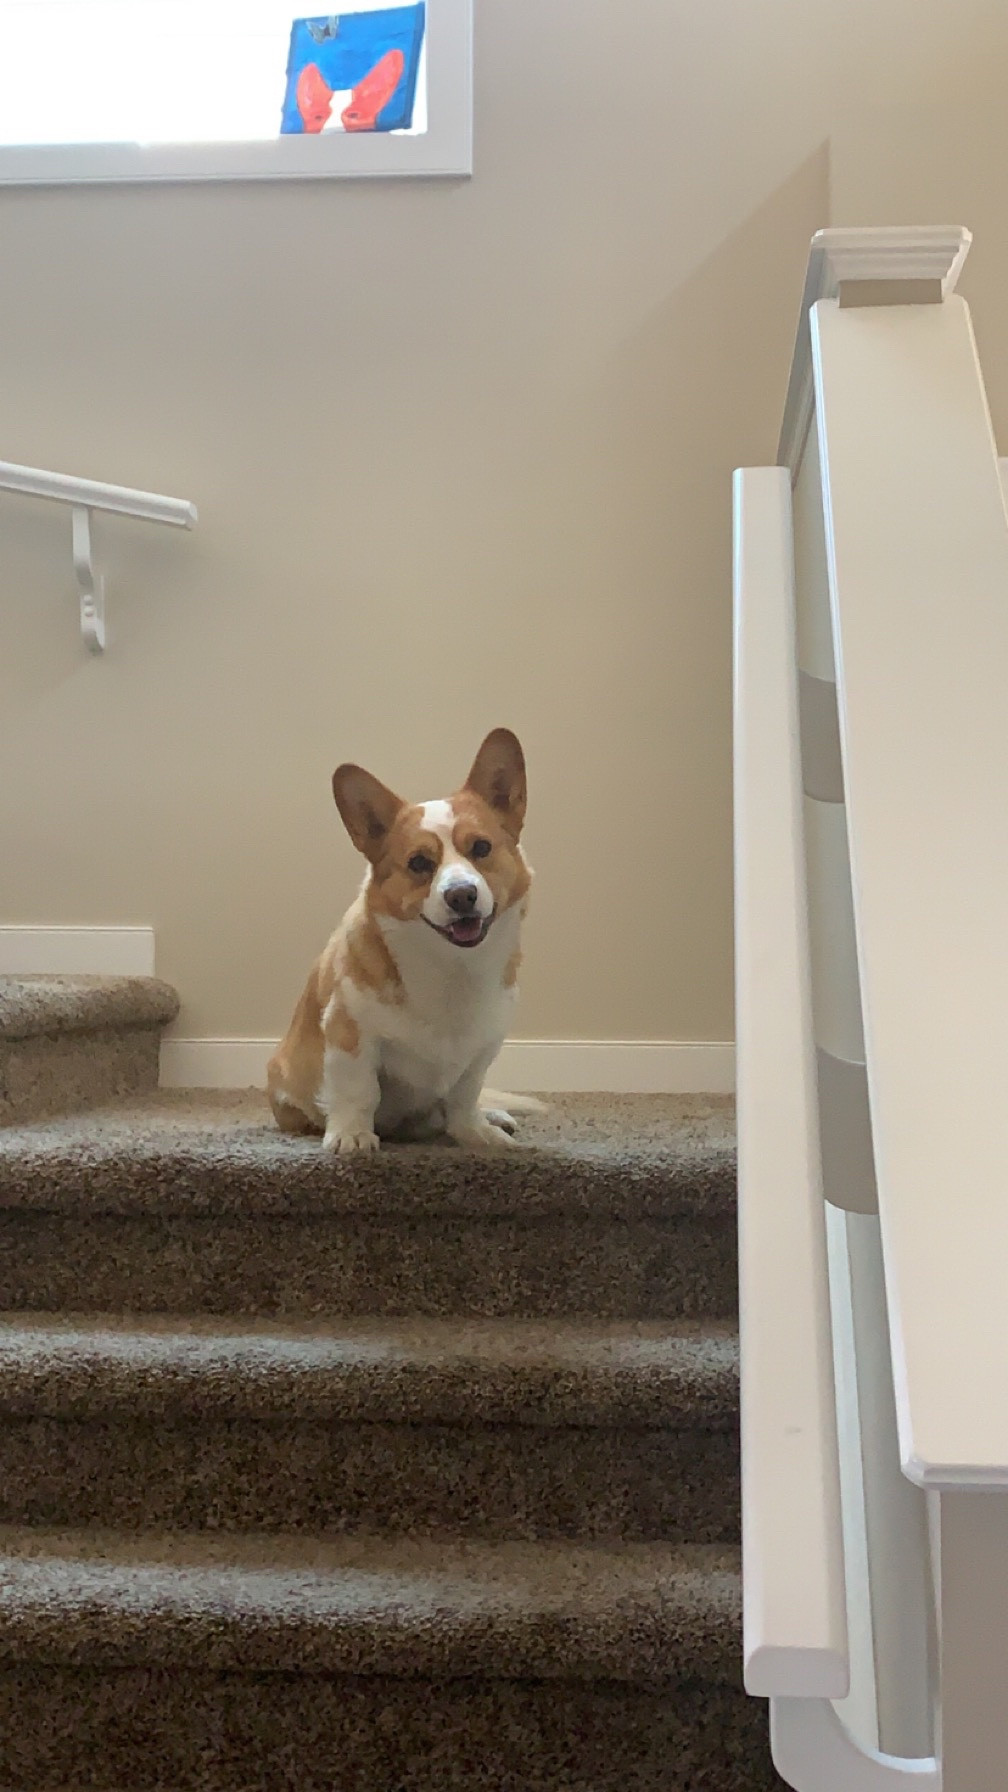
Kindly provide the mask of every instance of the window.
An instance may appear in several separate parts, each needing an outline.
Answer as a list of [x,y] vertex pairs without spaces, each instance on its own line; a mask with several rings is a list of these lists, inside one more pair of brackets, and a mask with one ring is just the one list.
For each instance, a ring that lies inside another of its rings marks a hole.
[[287,178],[420,174],[468,174],[471,170],[471,0],[357,0],[343,13],[310,13],[295,0],[0,0],[0,183]]

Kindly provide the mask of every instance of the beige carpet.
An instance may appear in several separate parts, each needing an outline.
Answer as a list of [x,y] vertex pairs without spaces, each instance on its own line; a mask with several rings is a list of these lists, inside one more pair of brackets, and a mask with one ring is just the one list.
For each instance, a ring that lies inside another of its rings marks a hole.
[[169,985],[152,978],[0,975],[0,1127],[157,1089],[161,1029],[176,1017],[179,1007],[178,995]]
[[505,1792],[772,1792],[764,1708],[741,1693],[734,1163],[731,1103],[713,1099],[563,1097],[521,1128],[519,1149],[488,1159],[446,1145],[389,1147],[359,1162],[328,1158],[315,1140],[280,1137],[260,1095],[157,1094],[140,1088],[124,1099],[0,1128],[0,1783],[13,1792]]

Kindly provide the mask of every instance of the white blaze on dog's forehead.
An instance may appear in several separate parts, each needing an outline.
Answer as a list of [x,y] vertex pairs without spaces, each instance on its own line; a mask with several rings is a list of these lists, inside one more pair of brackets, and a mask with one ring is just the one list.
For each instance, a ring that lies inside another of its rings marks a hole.
[[447,800],[441,799],[425,803],[421,807],[422,825],[426,831],[433,833],[447,845],[451,845],[455,819],[454,806]]

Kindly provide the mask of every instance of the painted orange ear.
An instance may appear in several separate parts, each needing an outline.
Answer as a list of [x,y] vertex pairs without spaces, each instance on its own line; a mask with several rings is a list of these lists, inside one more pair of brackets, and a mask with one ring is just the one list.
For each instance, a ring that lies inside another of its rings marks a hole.
[[371,774],[355,764],[342,764],[333,774],[332,785],[335,802],[348,833],[355,847],[373,863],[380,855],[386,836],[406,804]]
[[482,743],[467,778],[465,788],[478,796],[496,812],[502,825],[515,840],[519,838],[525,817],[527,798],[526,768],[522,748],[516,736],[509,729],[499,728],[492,731]]

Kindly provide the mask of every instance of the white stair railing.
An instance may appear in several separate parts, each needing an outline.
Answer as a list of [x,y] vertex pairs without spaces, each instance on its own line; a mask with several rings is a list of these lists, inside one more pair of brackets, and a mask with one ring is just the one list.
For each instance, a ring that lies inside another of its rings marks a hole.
[[[937,1744],[946,1792],[1004,1792],[1008,1737],[1008,1341],[1003,1321],[1008,1289],[1008,1207],[1002,1118],[1008,1037],[1008,707],[1008,523],[986,396],[967,306],[952,288],[969,241],[967,232],[947,230],[924,245],[934,264],[930,295],[897,272],[920,252],[914,231],[882,233],[891,260],[871,290],[844,290],[852,234],[831,232],[824,248],[838,274],[839,300],[818,300],[809,323],[852,893],[898,1452],[904,1476],[929,1492],[934,1522],[939,1660]],[[860,238],[862,261],[883,243]]]
[[786,470],[762,467],[735,475],[735,710],[736,1007],[742,1442],[745,1496],[743,1520],[745,1685],[753,1695],[843,1698],[849,1683],[835,1400],[813,1042],[794,653],[794,593],[790,482]]
[[[1008,1209],[1002,1115],[1008,1054],[1008,526],[1005,498],[968,311],[954,289],[970,240],[961,228],[821,232],[812,246],[777,467],[736,476],[736,853],[743,1472],[746,1685],[771,1699],[773,1752],[781,1775],[801,1792],[878,1792],[909,1784],[960,1792],[1004,1792],[1008,1734]],[[832,1702],[846,1687],[837,1510],[851,1467],[863,1482],[867,1584],[846,1569],[848,1621],[867,1607],[879,1731],[933,1739],[934,1753],[891,1753],[843,1725]],[[854,1365],[830,1360],[822,1196],[846,1214]],[[860,1460],[838,1466],[828,1398],[837,1368],[863,1401],[859,1425],[842,1427]],[[821,569],[809,557],[809,516],[817,523]],[[788,498],[792,480],[803,511],[797,531]],[[921,1497],[907,1483],[928,1490],[929,1553]]]
[[933,1758],[906,1760],[858,1745],[833,1708],[849,1687],[846,1598],[824,1203],[822,1189],[804,851],[790,477],[786,468],[740,470],[735,477],[735,702],[736,1007],[743,1506],[744,1672],[747,1692],[770,1699],[772,1751],[779,1773],[798,1792],[884,1792],[940,1787],[939,1767]]
[[106,643],[104,581],[94,566],[91,526],[92,512],[96,510],[119,514],[142,520],[191,529],[197,520],[196,506],[188,501],[88,479],[77,478],[7,462],[0,462],[0,489],[61,503],[72,508],[72,555],[79,596],[81,633],[89,652],[102,653]]

